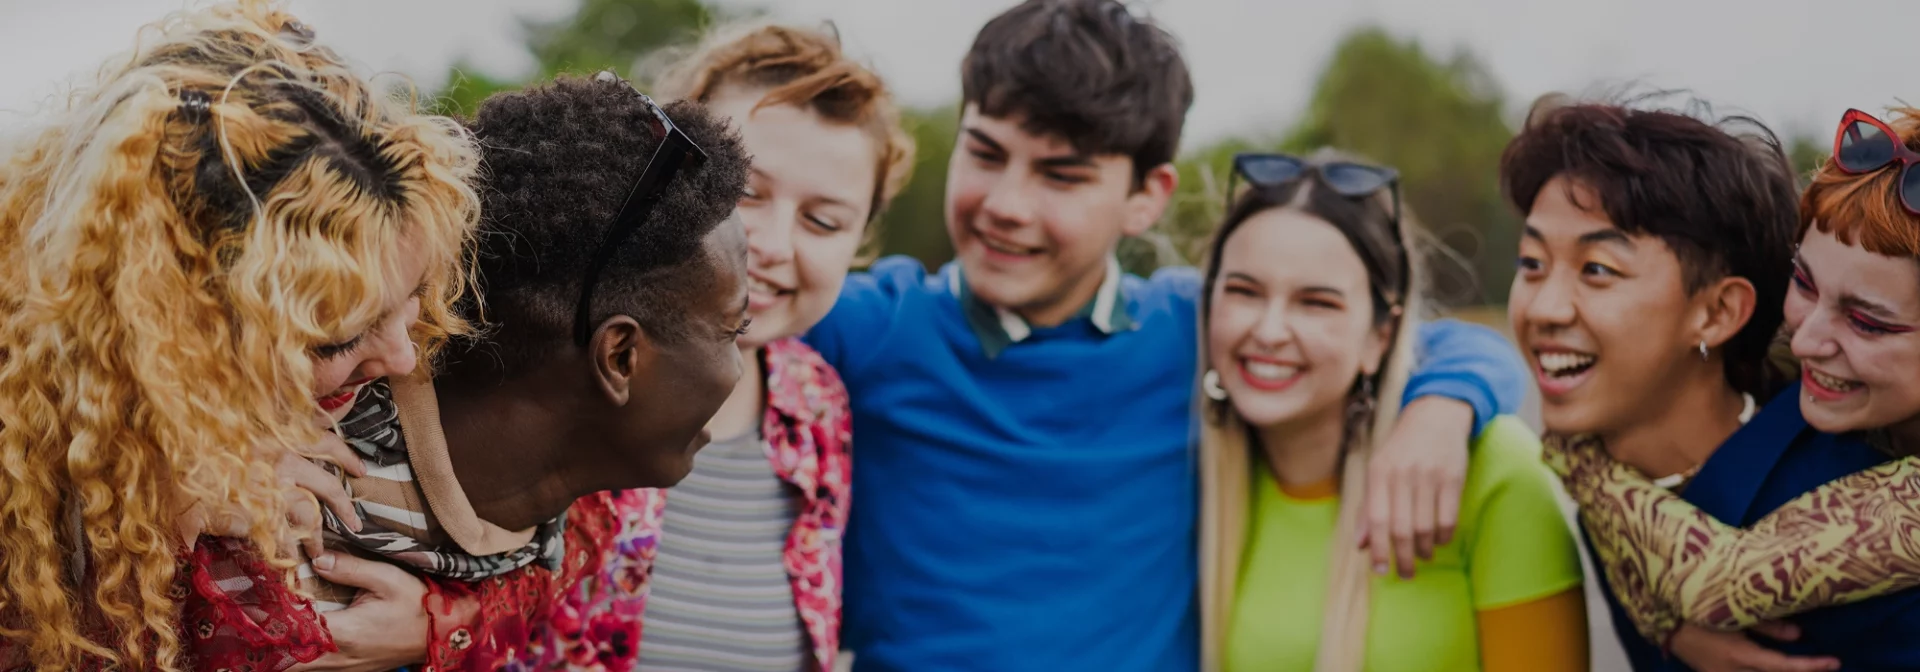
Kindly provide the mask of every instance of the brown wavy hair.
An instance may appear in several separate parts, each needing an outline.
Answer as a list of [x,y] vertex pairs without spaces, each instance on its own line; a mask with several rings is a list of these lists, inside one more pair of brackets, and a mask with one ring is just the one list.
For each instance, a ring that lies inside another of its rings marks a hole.
[[854,125],[875,142],[877,175],[868,214],[867,244],[876,242],[878,226],[871,226],[910,179],[915,155],[915,142],[902,126],[900,111],[889,90],[874,71],[844,55],[837,34],[821,30],[760,23],[744,23],[715,29],[695,47],[667,52],[654,85],[662,96],[705,103],[718,91],[728,86],[750,87],[765,91],[754,109],[792,104],[810,110],[829,123]]
[[291,16],[261,1],[176,14],[144,29],[134,51],[110,61],[43,126],[20,137],[0,170],[0,479],[0,637],[36,669],[73,669],[90,656],[127,668],[178,669],[182,645],[177,636],[176,563],[183,547],[176,517],[198,502],[240,508],[251,516],[249,539],[282,568],[292,564],[275,542],[287,509],[272,466],[284,453],[317,440],[312,351],[317,346],[350,338],[374,322],[397,277],[403,255],[425,255],[428,271],[416,337],[426,361],[445,339],[468,328],[450,307],[465,290],[479,199],[468,185],[478,166],[471,140],[452,120],[415,114],[410,100],[376,92]]
[[[1906,211],[1898,198],[1900,170],[1884,169],[1865,174],[1851,175],[1839,169],[1830,156],[1814,174],[1799,203],[1800,220],[1796,240],[1804,237],[1810,228],[1817,228],[1843,242],[1883,256],[1920,258],[1920,217]],[[1887,121],[1898,141],[1910,149],[1920,150],[1920,108],[1895,108]]]

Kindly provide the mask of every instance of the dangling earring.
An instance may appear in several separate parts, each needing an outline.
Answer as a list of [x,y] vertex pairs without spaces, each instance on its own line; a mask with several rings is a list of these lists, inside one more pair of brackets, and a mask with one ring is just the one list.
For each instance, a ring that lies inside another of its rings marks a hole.
[[1360,385],[1358,397],[1350,401],[1348,411],[1350,418],[1357,420],[1371,415],[1374,410],[1376,402],[1372,377],[1363,375],[1360,379]]
[[1709,355],[1708,347],[1703,338],[1698,345],[1698,350],[1703,361],[1708,361]]
[[1203,377],[1202,384],[1204,394],[1210,399],[1217,401],[1226,401],[1228,397],[1227,391],[1220,385],[1220,376],[1216,370],[1209,369]]

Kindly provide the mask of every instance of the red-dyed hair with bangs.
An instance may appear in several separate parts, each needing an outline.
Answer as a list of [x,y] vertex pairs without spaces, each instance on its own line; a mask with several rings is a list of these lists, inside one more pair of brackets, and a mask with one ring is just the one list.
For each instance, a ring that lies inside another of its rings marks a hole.
[[[1887,168],[1859,175],[1844,173],[1831,156],[1813,176],[1810,186],[1803,193],[1799,206],[1800,222],[1796,237],[1803,238],[1811,227],[1815,227],[1841,241],[1884,256],[1920,258],[1920,217],[1905,211],[1899,200],[1900,163],[1893,163]],[[1920,108],[1895,108],[1887,121],[1898,141],[1910,149],[1920,151]]]

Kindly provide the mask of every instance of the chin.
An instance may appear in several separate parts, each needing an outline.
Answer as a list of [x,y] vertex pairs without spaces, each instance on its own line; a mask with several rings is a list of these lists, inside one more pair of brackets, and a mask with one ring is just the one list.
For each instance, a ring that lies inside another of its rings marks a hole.
[[1829,434],[1837,434],[1881,428],[1886,423],[1876,423],[1863,413],[1856,411],[1846,411],[1827,407],[1824,402],[1810,401],[1804,394],[1800,401],[1800,408],[1803,416],[1809,425],[1821,432]]
[[1541,419],[1545,433],[1564,436],[1599,433],[1611,427],[1599,418],[1599,414],[1590,410],[1577,407],[1559,408],[1543,403],[1541,411]]

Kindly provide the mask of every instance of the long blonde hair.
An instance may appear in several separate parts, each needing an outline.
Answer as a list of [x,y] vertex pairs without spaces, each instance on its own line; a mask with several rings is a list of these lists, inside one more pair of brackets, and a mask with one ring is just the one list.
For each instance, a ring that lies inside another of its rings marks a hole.
[[[1328,592],[1322,615],[1322,635],[1315,666],[1317,672],[1355,672],[1363,667],[1368,619],[1370,560],[1358,547],[1368,460],[1377,439],[1386,437],[1395,420],[1414,357],[1421,292],[1419,261],[1410,246],[1410,218],[1401,212],[1396,228],[1389,196],[1385,191],[1358,203],[1332,193],[1314,174],[1292,186],[1275,189],[1251,189],[1239,198],[1215,236],[1206,268],[1200,316],[1199,370],[1203,372],[1195,387],[1200,426],[1199,461],[1202,486],[1200,549],[1203,670],[1217,670],[1221,665],[1234,606],[1249,517],[1253,462],[1250,428],[1227,400],[1212,400],[1205,393],[1204,373],[1210,365],[1206,332],[1220,256],[1226,242],[1238,225],[1260,212],[1276,208],[1301,209],[1340,228],[1368,264],[1376,298],[1376,325],[1392,320],[1392,342],[1372,380],[1356,380],[1350,406],[1339,481],[1340,500],[1335,536],[1330,545]],[[1315,163],[1340,158],[1338,154],[1324,151],[1314,156]]]
[[39,669],[72,669],[94,656],[121,667],[175,669],[181,652],[174,587],[178,554],[193,541],[180,538],[175,519],[196,502],[238,507],[251,515],[249,539],[281,568],[291,563],[275,542],[287,509],[271,466],[287,451],[318,440],[312,354],[316,346],[348,339],[374,322],[397,283],[403,255],[425,256],[427,272],[417,337],[425,361],[448,336],[467,330],[451,306],[464,291],[479,200],[467,183],[477,172],[476,152],[457,123],[413,113],[411,101],[376,93],[294,18],[262,1],[172,15],[144,29],[134,51],[109,61],[46,125],[21,137],[0,169],[0,474],[0,636]]
[[827,31],[759,22],[745,22],[715,28],[694,47],[662,51],[645,69],[660,71],[654,83],[661,96],[705,102],[726,85],[766,88],[754,109],[791,104],[812,111],[825,121],[858,127],[872,140],[876,149],[876,179],[868,214],[867,242],[876,240],[878,227],[872,225],[909,181],[915,158],[915,142],[902,126],[901,112],[888,88],[874,71],[844,54],[838,36]]

